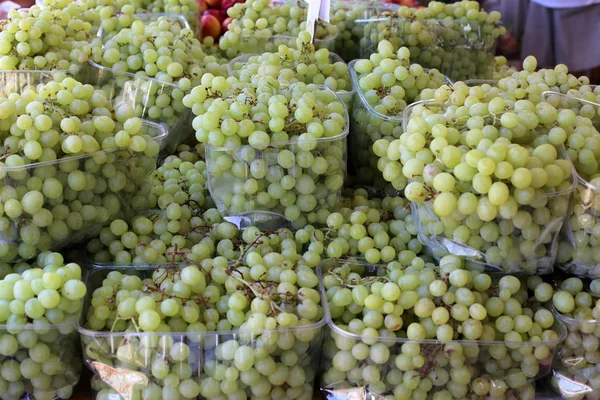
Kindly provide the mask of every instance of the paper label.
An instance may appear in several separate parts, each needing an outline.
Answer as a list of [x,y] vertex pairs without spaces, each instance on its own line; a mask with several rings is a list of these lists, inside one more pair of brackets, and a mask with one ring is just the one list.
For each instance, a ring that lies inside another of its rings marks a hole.
[[314,35],[316,22],[319,17],[321,4],[321,0],[309,0],[308,8],[307,12],[306,29],[311,36],[311,43],[314,39]]

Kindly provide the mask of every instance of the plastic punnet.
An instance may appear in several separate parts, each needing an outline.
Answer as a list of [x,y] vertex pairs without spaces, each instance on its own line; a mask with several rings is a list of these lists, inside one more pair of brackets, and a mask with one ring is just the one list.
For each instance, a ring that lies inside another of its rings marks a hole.
[[[533,216],[533,221],[521,230],[500,214],[488,223],[499,225],[500,232],[495,241],[482,242],[486,245],[480,249],[454,239],[447,229],[449,225],[436,215],[433,209],[433,199],[411,204],[411,209],[418,227],[419,237],[423,242],[438,258],[448,254],[467,257],[469,268],[500,272],[534,274],[551,272],[557,257],[559,234],[568,214],[568,200],[576,185],[576,180],[572,175],[568,181],[569,185],[564,184],[557,187],[543,187],[539,189],[530,205],[517,204],[517,211]],[[404,109],[404,130],[408,126],[412,113],[423,108],[428,108],[442,112],[444,105],[431,100],[415,102]],[[545,213],[549,210],[551,218],[543,225],[534,224],[537,213]],[[507,249],[511,251],[506,257],[501,249],[507,241],[512,244]],[[531,229],[533,225],[539,225],[533,228],[537,234],[532,236],[526,229]],[[459,213],[463,223],[468,217]],[[515,189],[510,185],[511,194]]]
[[359,20],[355,23],[364,25],[362,38],[360,42],[360,58],[368,58],[377,48],[377,44],[382,40],[389,40],[396,49],[404,46],[408,47],[411,53],[411,61],[418,63],[425,67],[438,69],[453,80],[482,79],[491,78],[494,70],[495,60],[496,39],[488,33],[484,33],[480,23],[475,21],[437,20],[420,20],[421,30],[418,34],[407,34],[411,28],[412,20],[391,16],[384,16],[377,18]]
[[[281,215],[296,226],[304,226],[307,214],[318,211],[322,207],[332,210],[336,208],[341,197],[342,186],[346,176],[347,139],[349,126],[347,110],[344,110],[346,125],[338,136],[305,140],[301,139],[283,142],[272,142],[265,150],[259,150],[249,145],[228,148],[205,145],[205,155],[208,173],[208,188],[217,207],[225,216],[244,214],[251,211],[270,211]],[[290,176],[295,180],[301,177],[309,177],[314,183],[310,191],[305,190],[299,191],[296,184],[286,193],[290,195],[283,198],[272,197],[269,193],[271,183],[269,174],[262,176],[253,173],[252,161],[258,166],[267,170],[276,170]],[[330,165],[324,173],[316,173],[310,168],[297,167],[284,169],[279,165],[279,156],[282,151],[302,154],[310,158],[325,157]],[[240,166],[237,175],[228,170],[220,171],[216,164],[218,158]],[[260,192],[248,193],[242,188],[247,179],[256,179]],[[317,90],[330,92],[343,105],[343,101],[330,89],[321,85],[309,85]],[[297,201],[306,205],[305,210],[295,206]],[[269,202],[262,201],[262,197],[269,197]],[[259,196],[262,192],[269,196]],[[287,204],[291,197],[292,203]]]
[[[250,77],[257,73],[262,64],[257,58],[265,53],[261,54],[243,54],[231,60],[228,65],[228,72],[230,76],[233,76],[239,79],[243,69]],[[342,100],[351,114],[352,101],[354,92],[349,74],[347,78],[348,84],[348,90],[336,90],[335,92],[340,99]],[[344,61],[340,56],[334,53],[330,53],[330,63],[333,64]],[[292,61],[282,65],[282,68],[295,70],[297,65],[300,62]],[[308,84],[313,82],[304,82]]]
[[338,27],[339,32],[336,38],[335,49],[338,54],[345,60],[349,62],[360,57],[360,46],[357,45],[363,37],[364,23],[356,23],[360,20],[367,20],[372,17],[384,15],[395,12],[400,6],[396,4],[373,0],[334,0],[331,5],[330,17],[332,22]]
[[[90,64],[97,70],[97,80],[93,83],[104,88],[107,93],[112,93],[114,106],[124,104],[135,108],[137,117],[158,123],[164,126],[168,133],[161,148],[165,154],[173,154],[178,146],[192,135],[194,131],[191,124],[193,119],[193,115],[190,109],[184,106],[181,100],[186,92],[176,84],[163,81],[150,77],[125,71],[121,71],[90,61]],[[183,16],[168,14],[157,14],[150,13],[134,15],[143,21],[147,21],[164,16],[175,19],[180,22],[182,27],[191,29],[189,23]],[[101,27],[98,34],[104,44],[117,32],[107,34]],[[162,107],[155,106],[157,100],[161,103]]]
[[[147,178],[156,168],[157,154],[152,154],[150,147],[147,153],[132,153],[126,149],[115,149],[61,158],[53,161],[38,162],[16,167],[0,166],[0,190],[9,193],[26,189],[30,179],[44,181],[51,178],[60,181],[64,190],[58,198],[51,198],[44,195],[42,208],[50,219],[49,224],[37,221],[37,217],[24,212],[14,218],[4,214],[0,219],[3,227],[0,231],[0,260],[10,262],[34,258],[42,250],[59,250],[97,235],[103,225],[115,218],[125,217],[133,211],[140,211],[149,208],[147,196],[151,188]],[[21,71],[0,73],[0,83],[6,82],[3,95],[34,89],[40,84],[66,77],[62,72]],[[160,125],[147,121],[142,121],[142,133],[159,146],[167,133]],[[82,188],[69,185],[69,176],[74,173],[86,175],[86,186]],[[7,200],[1,200],[3,206]]]
[[[327,326],[321,366],[321,392],[327,400],[362,398],[383,398],[389,395],[411,397],[412,390],[420,390],[419,381],[427,377],[434,384],[425,386],[428,395],[450,388],[458,377],[456,368],[468,370],[471,375],[466,389],[472,394],[475,384],[487,387],[488,396],[497,396],[504,399],[534,398],[533,382],[549,372],[557,348],[567,335],[564,325],[557,320],[551,329],[557,334],[555,340],[522,342],[465,340],[440,341],[436,340],[411,340],[396,336],[388,331],[377,336],[358,335],[350,332],[347,327],[332,317],[328,296],[323,283],[323,275],[344,261],[327,259],[318,266],[321,293]],[[377,277],[386,265],[374,265],[353,261],[345,261],[362,277]],[[535,353],[542,357],[530,372],[537,371],[533,376],[524,377],[518,359],[524,356],[523,351],[527,354]],[[400,370],[399,366],[403,361],[399,357],[425,359],[422,367],[407,371]],[[410,380],[404,378],[405,374],[413,374],[418,386],[409,390]],[[362,358],[361,354],[366,355],[365,359],[357,360],[355,356]],[[377,364],[372,358],[380,360]]]
[[[253,396],[255,391],[269,397],[281,396],[287,399],[312,400],[313,387],[319,363],[325,324],[323,320],[313,324],[289,328],[282,328],[257,332],[240,330],[205,332],[100,332],[85,328],[85,314],[75,326],[80,333],[84,361],[94,374],[92,386],[101,395],[114,396],[119,399],[130,400],[138,398],[145,389],[162,389],[162,399],[169,399],[169,389],[179,392],[177,387],[171,388],[153,370],[153,363],[166,364],[169,372],[175,375],[184,370],[186,377],[180,380],[193,380],[203,391],[214,387],[220,392],[219,386],[225,377],[218,375],[229,367],[236,369],[234,360],[225,358],[222,353],[224,348],[230,346],[238,347],[245,346],[256,352],[266,351],[263,360],[278,363],[285,366],[268,376],[259,374],[253,379],[243,371],[235,382],[239,391],[243,391],[248,396]],[[102,282],[111,270],[91,270],[87,277],[88,295],[101,286]],[[113,268],[112,271],[118,271],[124,274],[135,274],[143,278],[150,277],[155,268]],[[189,350],[181,360],[174,362],[175,346]],[[201,391],[198,399],[214,398],[203,396]],[[286,366],[292,358],[294,363]],[[89,295],[85,309],[89,305]],[[293,382],[294,386],[289,385],[288,381]],[[295,384],[300,381],[304,382],[300,385]],[[272,343],[266,346],[265,341]]]
[[558,347],[557,356],[554,361],[551,379],[551,388],[560,395],[562,399],[600,399],[600,372],[597,368],[597,361],[600,357],[600,352],[596,344],[600,342],[600,320],[583,320],[565,316],[553,308],[554,315],[567,327],[568,333],[565,341]]
[[[14,354],[0,354],[0,364],[2,368],[2,390],[0,398],[5,399],[29,399],[33,400],[50,399],[67,399],[71,397],[74,388],[78,383],[82,366],[78,335],[75,329],[76,316],[69,318],[60,324],[55,325],[49,324],[43,326],[31,323],[24,325],[8,325],[0,324],[0,340],[5,343],[15,342]],[[29,373],[31,369],[23,369],[27,366],[39,370],[35,376],[24,376],[21,371]],[[15,377],[8,381],[4,379],[9,375]],[[14,373],[19,375],[10,375]]]

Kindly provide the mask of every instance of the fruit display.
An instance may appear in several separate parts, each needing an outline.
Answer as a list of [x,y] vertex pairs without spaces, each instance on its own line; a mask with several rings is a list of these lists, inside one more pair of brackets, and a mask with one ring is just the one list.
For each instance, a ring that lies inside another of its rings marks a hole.
[[553,366],[553,372],[551,378],[552,387],[564,399],[597,399],[600,395],[600,387],[598,383],[600,375],[596,367],[596,360],[599,355],[600,331],[599,327],[600,309],[597,300],[600,288],[600,281],[596,280],[591,281],[588,288],[579,278],[569,278],[560,283],[560,288],[554,295],[552,299],[554,311],[558,319],[564,323],[568,330],[568,334],[565,341],[560,345]]
[[103,225],[134,210],[147,210],[149,189],[146,178],[155,168],[160,145],[166,134],[160,126],[133,117],[133,109],[126,107],[113,109],[105,92],[60,73],[46,83],[38,83],[43,78],[35,72],[7,72],[7,77],[19,82],[30,82],[30,86],[19,87],[19,91],[0,95],[0,132],[3,138],[3,156],[0,166],[1,217],[0,257],[4,262],[35,258],[40,251],[59,249],[97,234]]
[[[228,15],[233,18],[228,27],[228,31],[224,34],[219,43],[220,48],[226,52],[227,57],[233,58],[242,53],[257,54],[265,51],[275,52],[279,45],[283,44],[289,47],[293,47],[299,33],[306,30],[306,17],[307,11],[306,4],[298,3],[277,2],[271,6],[268,0],[247,0],[246,2],[236,4],[227,11]],[[327,23],[319,19],[315,24],[315,39],[313,43],[317,49],[326,48],[332,51],[335,49],[335,40],[338,30],[335,25]]]
[[[352,156],[358,180],[362,184],[370,184],[380,188],[385,187],[388,181],[395,190],[403,190],[408,181],[403,175],[396,175],[379,162],[379,158],[374,146],[377,141],[381,139],[391,142],[400,137],[403,131],[402,113],[407,104],[423,99],[433,98],[433,90],[439,88],[446,82],[446,78],[436,70],[426,70],[418,64],[411,63],[409,50],[403,47],[394,53],[392,44],[386,41],[381,41],[378,46],[378,52],[368,59],[355,60],[349,64],[353,86],[356,91],[353,102],[352,113],[353,119],[351,127],[351,148],[358,153]],[[381,175],[372,175],[373,170],[382,171]]]
[[491,79],[493,75],[495,45],[498,38],[506,32],[504,26],[499,23],[501,16],[498,12],[487,13],[481,10],[478,1],[463,0],[455,3],[447,4],[435,1],[430,2],[427,8],[420,9],[408,7],[400,7],[395,13],[383,12],[380,17],[375,16],[368,20],[359,21],[364,25],[362,31],[363,35],[360,41],[360,57],[367,57],[377,49],[377,44],[382,40],[390,40],[395,50],[406,45],[410,50],[414,61],[428,68],[436,68],[454,80],[463,80],[476,78]]
[[412,258],[377,266],[350,261],[325,260],[319,267],[323,305],[330,330],[324,345],[322,387],[333,399],[337,393],[362,392],[368,396],[398,399],[428,398],[447,399],[484,398],[535,399],[534,379],[548,372],[557,347],[567,334],[564,326],[556,322],[553,313],[541,307],[540,302],[549,300],[533,290],[544,284],[538,276],[523,282],[513,276],[505,276],[496,281],[484,273],[464,270],[460,258],[453,256],[442,258],[438,266],[412,254]]
[[[547,389],[565,400],[600,400],[599,349],[600,282],[598,205],[600,144],[600,90],[561,64],[544,70],[529,56],[519,68],[494,55],[494,45],[505,30],[497,13],[487,13],[474,1],[399,5],[371,0],[332,0],[313,23],[308,2],[290,0],[45,0],[30,8],[12,12],[0,24],[0,400],[57,400],[69,398],[107,400],[536,400]],[[91,371],[90,394],[74,393],[84,366]]]
[[0,395],[2,399],[66,399],[70,398],[77,383],[82,365],[79,349],[79,340],[76,333],[74,323],[81,310],[82,300],[86,293],[86,287],[82,280],[82,271],[78,264],[65,262],[59,253],[41,253],[35,264],[20,263],[10,267],[0,275]]

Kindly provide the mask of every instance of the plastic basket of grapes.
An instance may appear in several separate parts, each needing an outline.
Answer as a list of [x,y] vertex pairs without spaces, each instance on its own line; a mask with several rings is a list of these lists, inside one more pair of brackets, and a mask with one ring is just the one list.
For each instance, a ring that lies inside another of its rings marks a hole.
[[[318,268],[324,309],[328,327],[324,344],[321,374],[321,391],[326,399],[401,396],[405,398],[446,396],[450,398],[469,398],[469,393],[480,398],[531,399],[535,397],[533,385],[535,380],[548,373],[557,348],[567,334],[565,327],[546,310],[537,311],[527,302],[527,294],[520,288],[509,300],[520,312],[522,303],[524,315],[514,317],[528,322],[516,329],[522,332],[510,331],[514,324],[504,325],[507,315],[497,314],[486,327],[474,321],[466,310],[467,317],[452,337],[481,333],[479,340],[408,339],[418,337],[436,336],[436,330],[446,331],[451,325],[436,325],[433,319],[459,316],[453,308],[462,306],[457,304],[448,310],[443,306],[445,296],[440,293],[426,297],[419,296],[416,291],[425,279],[434,285],[444,280],[435,276],[436,265],[427,271],[423,270],[402,274],[407,266],[375,265],[337,260],[324,260]],[[493,294],[498,286],[486,275],[486,289],[459,287],[455,293],[457,298],[468,292],[468,297],[479,294],[497,299]],[[450,275],[470,274],[464,270],[458,270]],[[395,275],[403,289],[399,289],[395,279],[390,275]],[[471,323],[479,327],[469,333]],[[386,301],[399,295],[398,299],[392,302]],[[408,286],[415,286],[415,291],[407,290]],[[536,320],[527,333],[531,320]],[[426,318],[434,309],[436,314]],[[380,300],[382,307],[375,307]]]
[[[160,309],[166,301],[174,301],[182,307],[179,316],[164,317],[162,325],[152,332],[135,331],[143,325],[127,324],[127,319],[115,319],[112,332],[93,328],[98,322],[92,307],[87,315],[82,315],[77,327],[80,334],[85,362],[94,374],[92,386],[100,396],[112,396],[126,400],[150,396],[163,399],[184,398],[214,399],[226,396],[278,398],[312,400],[314,382],[318,369],[324,331],[324,321],[284,328],[256,329],[252,320],[243,323],[242,328],[233,330],[228,318],[238,319],[240,312],[229,308],[228,300],[238,294],[218,294],[228,292],[223,283],[210,282],[210,273],[206,279],[205,297],[212,293],[215,302],[176,301],[174,297],[154,296]],[[95,270],[89,273],[87,280],[89,294],[100,291],[111,292],[122,283],[128,287],[148,284],[156,288],[156,279],[161,279],[160,287],[174,282],[161,276],[166,271],[173,275],[173,269],[136,268]],[[86,301],[86,311],[91,303],[98,308],[104,295]],[[201,321],[191,322],[198,313],[203,314]],[[115,299],[116,291],[106,297],[110,301]],[[142,293],[145,302],[152,293]],[[115,307],[107,302],[108,307]]]
[[564,399],[600,399],[600,373],[596,367],[600,356],[598,349],[598,343],[600,343],[600,321],[593,319],[583,319],[565,315],[552,308],[556,316],[566,327],[568,331],[566,339],[559,347],[553,365],[552,375],[550,379],[552,389]]
[[571,197],[570,212],[561,234],[557,263],[560,268],[576,276],[594,278],[600,277],[600,261],[596,247],[600,239],[600,181],[598,177],[598,150],[600,143],[600,134],[596,127],[599,121],[600,103],[595,101],[596,94],[590,91],[585,93],[570,91],[582,97],[576,97],[553,92],[544,92],[541,97],[557,107],[565,120],[570,117],[574,122],[573,129],[563,129],[562,125],[554,128],[556,140],[562,139],[564,132],[564,141],[561,146],[565,158],[571,162],[577,185]]
[[[445,215],[442,204],[450,204],[453,200],[443,193],[435,190],[434,178],[443,171],[439,164],[433,163],[424,166],[423,175],[411,180],[422,185],[425,191],[419,197],[423,200],[411,203],[411,209],[418,226],[419,236],[438,258],[447,254],[467,257],[469,267],[490,272],[535,274],[552,272],[556,260],[559,244],[559,234],[569,213],[569,199],[577,183],[570,162],[551,144],[546,143],[541,147],[525,146],[517,150],[521,153],[530,152],[531,157],[543,157],[545,163],[538,163],[538,167],[545,167],[548,178],[544,184],[535,188],[523,188],[520,181],[517,186],[513,185],[513,170],[529,175],[527,171],[503,164],[512,175],[510,185],[499,185],[503,193],[505,186],[508,192],[507,200],[497,206],[491,203],[488,195],[478,198],[477,194],[491,190],[485,187],[492,179],[473,175],[468,181],[469,189],[456,200],[457,208],[449,215]],[[404,129],[409,131],[412,117],[420,118],[445,112],[446,107],[434,101],[421,101],[408,106],[404,111]],[[537,135],[547,135],[551,129],[543,127],[527,133],[533,141]],[[463,172],[462,168],[448,170],[461,177]],[[458,132],[468,132],[467,128],[457,126]],[[502,176],[504,169],[500,169],[496,172]],[[468,165],[466,155],[463,164]]]
[[359,20],[367,20],[372,17],[383,16],[396,11],[400,6],[396,4],[370,0],[337,0],[332,2],[330,18],[331,22],[337,26],[339,31],[335,43],[335,50],[345,61],[349,62],[360,57],[360,47],[358,45],[363,37],[364,24],[355,22]]
[[[0,232],[0,260],[10,262],[34,258],[42,250],[59,250],[98,234],[103,225],[118,217],[124,217],[134,210],[145,210],[148,206],[149,182],[147,178],[155,169],[161,141],[166,137],[166,131],[160,125],[142,120],[137,128],[140,141],[144,142],[144,150],[139,152],[113,146],[105,150],[66,156],[56,159],[56,154],[49,160],[26,163],[20,155],[7,152],[0,167],[0,191],[7,194],[1,202],[4,211],[0,221],[2,228]],[[43,89],[48,91],[50,86],[60,87],[60,83],[51,79],[62,79],[64,75],[51,73],[27,72],[6,72],[0,74],[0,82],[10,81],[13,85],[10,90],[18,88],[17,92],[29,95]],[[51,129],[40,140],[45,144],[52,144],[53,139],[58,141],[58,132]],[[10,136],[3,142],[6,150],[18,147],[18,143],[14,143],[19,136]],[[18,120],[8,118],[2,129],[18,129]],[[61,110],[53,111],[52,102],[48,102],[49,112],[57,113]],[[114,129],[123,129],[117,125]]]
[[472,21],[449,21],[427,20],[416,21],[394,17],[383,17],[356,21],[356,23],[363,25],[363,36],[360,41],[360,58],[368,58],[377,48],[377,44],[382,40],[389,40],[396,50],[401,47],[408,47],[411,53],[411,61],[419,64],[427,68],[436,68],[455,81],[471,79],[492,79],[495,63],[496,35],[484,32],[485,24]]
[[[135,108],[135,117],[141,118],[161,124],[166,128],[168,134],[161,147],[164,155],[174,154],[176,147],[192,136],[194,131],[192,127],[193,114],[191,110],[183,105],[182,100],[186,92],[176,83],[167,82],[140,74],[127,72],[104,66],[98,63],[89,61],[96,71],[96,80],[94,84],[103,88],[107,93],[111,93],[113,102],[116,108],[122,105]],[[182,27],[190,29],[189,22],[182,16],[175,16],[168,14],[138,14],[134,16],[145,22],[157,19],[166,16],[180,23]],[[102,28],[97,33],[104,43],[111,38],[111,34],[106,34]]]
[[[288,61],[282,62],[280,57],[275,53],[264,53],[260,54],[244,54],[237,57],[230,61],[228,65],[228,69],[229,75],[237,78],[243,82],[248,82],[255,78],[256,75],[271,75],[271,68],[277,68],[277,72],[287,71],[297,72],[290,82],[299,81],[306,83],[322,84],[335,91],[339,98],[343,100],[350,114],[352,102],[354,91],[347,66],[342,58],[338,55],[334,53],[329,53],[329,64],[319,65],[319,63],[314,63],[315,70],[313,72],[311,65],[307,65],[307,71],[301,75],[297,68],[299,61]],[[340,71],[345,75],[338,74],[338,80],[331,76],[333,70]],[[265,74],[260,74],[262,70]]]
[[[78,383],[82,366],[79,345],[79,339],[74,325],[75,319],[71,318],[57,325],[50,324],[42,325],[29,324],[25,325],[5,324],[0,325],[0,363],[2,367],[2,399],[67,399],[71,397],[74,386]],[[8,312],[8,305],[3,306]]]
[[[377,103],[386,96],[372,90],[367,94],[361,89],[359,76],[355,68],[357,59],[349,63],[350,74],[355,91],[353,99],[350,144],[351,159],[353,160],[353,166],[359,183],[365,185],[371,185],[379,189],[390,189],[390,185],[397,190],[401,190],[406,184],[406,179],[399,177],[396,181],[388,175],[387,171],[378,166],[379,158],[373,150],[374,143],[383,138],[389,142],[400,138],[403,131],[403,117],[401,112],[385,114],[379,110],[385,110]],[[440,75],[439,85],[450,82],[447,77]],[[426,70],[427,74],[435,79],[436,70]],[[381,171],[381,173],[373,173],[373,171]],[[406,91],[401,88],[402,94]],[[415,88],[414,92],[418,94]]]
[[[341,127],[341,121],[331,124],[329,119],[322,119],[323,126],[332,128],[332,132],[341,131],[331,136],[323,136],[315,138],[311,135],[305,135],[307,126],[296,121],[288,127],[288,132],[283,132],[290,140],[270,143],[262,149],[248,145],[233,147],[215,147],[205,144],[205,151],[208,174],[208,188],[217,207],[225,216],[239,215],[252,211],[265,211],[277,213],[292,223],[294,227],[302,227],[306,225],[308,215],[322,209],[335,210],[341,198],[341,191],[346,175],[347,138],[349,125],[348,114],[343,102],[331,89],[321,85],[309,85],[322,111],[338,117],[343,116],[345,126]],[[333,107],[337,103],[336,111],[332,113]]]

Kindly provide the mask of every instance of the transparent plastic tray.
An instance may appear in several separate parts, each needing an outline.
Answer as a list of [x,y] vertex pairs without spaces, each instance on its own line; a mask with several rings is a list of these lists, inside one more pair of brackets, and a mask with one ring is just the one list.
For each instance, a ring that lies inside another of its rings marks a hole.
[[69,70],[30,70],[0,71],[0,96],[6,97],[12,93],[21,93],[25,90],[36,87],[41,84],[45,84],[52,81],[59,81],[67,77],[71,77],[82,83],[89,83],[95,81],[95,70],[87,62],[85,65]]
[[[185,332],[105,332],[93,331],[85,328],[85,318],[83,314],[76,327],[80,334],[84,361],[94,374],[93,387],[99,391],[98,396],[112,396],[116,399],[133,400],[141,397],[144,389],[150,387],[162,389],[164,381],[152,373],[152,363],[166,361],[170,364],[170,372],[175,372],[177,365],[188,372],[189,377],[205,391],[209,387],[216,387],[217,395],[208,397],[200,393],[199,399],[215,399],[222,395],[215,373],[216,366],[221,369],[235,366],[234,360],[227,360],[220,354],[223,348],[229,346],[248,346],[255,352],[265,350],[269,362],[274,361],[279,368],[270,374],[263,374],[258,371],[271,372],[255,364],[253,369],[258,375],[241,373],[237,383],[237,389],[248,397],[262,395],[266,398],[280,398],[306,400],[312,400],[314,380],[318,371],[325,323],[321,321],[315,324],[286,329],[277,329],[259,332],[239,330],[191,333]],[[110,269],[92,270],[87,277],[88,295],[101,286]],[[113,269],[125,274],[136,274],[143,278],[151,275],[154,268]],[[189,349],[189,354],[177,363],[171,363],[175,344]],[[162,400],[173,399],[164,390]],[[265,341],[279,338],[273,344],[265,345]],[[172,347],[164,346],[164,342],[173,343]],[[89,296],[83,309],[88,309]],[[292,380],[294,387],[287,382]]]
[[568,333],[566,339],[559,347],[553,365],[551,380],[551,387],[563,399],[600,399],[600,372],[597,367],[600,357],[600,351],[597,344],[600,340],[600,320],[584,320],[568,317],[553,309],[555,316],[566,326]]
[[[466,257],[470,268],[503,273],[545,274],[551,272],[556,261],[559,248],[559,235],[569,211],[568,202],[571,195],[576,186],[576,178],[572,175],[568,181],[554,188],[541,187],[530,205],[517,204],[518,211],[531,215],[533,219],[523,230],[516,227],[510,221],[498,216],[489,223],[505,224],[505,231],[499,234],[496,241],[487,242],[487,248],[480,250],[467,243],[456,241],[445,228],[442,220],[434,213],[431,200],[411,204],[411,210],[417,223],[420,240],[439,258],[448,254]],[[406,107],[403,113],[405,130],[413,112],[420,107],[443,108],[441,104],[429,100],[414,103]],[[551,218],[542,226],[537,225],[537,236],[530,232],[525,232],[525,228],[533,228],[538,208],[540,213],[551,210],[550,214]],[[508,241],[512,243],[510,257],[504,255],[500,241]],[[526,246],[528,253],[526,254],[520,246]],[[469,217],[463,215],[463,222]],[[559,158],[566,159],[560,153]]]
[[[2,390],[0,398],[5,399],[67,399],[71,397],[74,388],[79,381],[82,365],[78,335],[75,329],[75,322],[77,318],[70,318],[57,325],[48,324],[43,326],[30,323],[26,325],[6,325],[0,324],[0,338],[3,344],[3,349],[11,349],[11,354],[0,354],[0,364],[2,368]],[[6,347],[10,342],[14,347]]]
[[[324,260],[317,268],[323,305],[328,328],[324,344],[320,386],[323,396],[328,400],[362,398],[384,398],[395,393],[402,393],[407,399],[412,398],[404,385],[403,372],[398,367],[396,361],[399,356],[406,355],[407,345],[418,346],[419,355],[425,358],[424,366],[413,371],[418,378],[429,377],[434,383],[433,387],[429,386],[429,397],[434,393],[447,389],[454,384],[453,354],[462,350],[464,365],[471,373],[467,390],[471,394],[474,383],[487,387],[489,394],[480,398],[518,399],[518,391],[532,391],[531,386],[535,380],[550,372],[552,362],[557,348],[567,335],[564,325],[557,320],[552,328],[557,334],[557,340],[523,342],[454,340],[445,342],[436,340],[411,340],[381,333],[378,337],[357,335],[347,331],[343,325],[339,325],[334,322],[331,314],[326,291],[322,282],[323,274],[336,265],[336,260]],[[520,362],[512,359],[522,357],[522,350],[530,354],[537,351],[546,357],[538,359],[537,375],[515,380],[517,375],[521,375]],[[376,276],[379,266],[355,262],[353,271],[362,276]],[[352,352],[360,352],[364,354],[383,354],[382,362],[376,363],[369,357],[357,363]],[[493,355],[504,354],[512,363],[504,363],[503,367],[493,359]],[[488,372],[491,360],[495,370]],[[377,376],[381,378],[375,382],[368,380]],[[341,365],[344,370],[340,370],[340,360],[346,360]],[[363,373],[368,369],[369,374]],[[334,367],[334,360],[338,367]]]
[[364,36],[364,24],[355,22],[361,20],[367,20],[373,17],[394,13],[400,6],[396,4],[373,0],[334,0],[331,5],[330,18],[333,23],[338,27],[339,31],[335,43],[335,50],[343,59],[349,62],[360,57],[360,46],[356,46]]
[[[347,111],[345,111],[346,125],[341,133],[335,137],[319,138],[314,140],[314,148],[304,151],[300,149],[304,146],[297,140],[269,144],[265,150],[257,150],[248,145],[230,148],[205,145],[205,151],[208,175],[208,188],[217,207],[225,216],[239,215],[252,211],[267,211],[276,213],[281,215],[295,226],[303,226],[307,223],[306,215],[323,207],[331,210],[336,208],[341,197],[342,186],[347,174],[346,160],[347,156],[347,146],[346,139],[348,135],[349,121]],[[251,173],[251,163],[256,160],[268,169],[275,169],[290,176],[295,180],[301,176],[309,176],[314,183],[312,192],[300,193],[295,187],[287,192],[286,198],[275,198],[268,194],[270,185],[269,176],[259,177]],[[278,162],[279,154],[284,151],[309,153],[311,157],[326,157],[330,165],[325,173],[315,173],[309,168],[291,168],[283,169]],[[234,175],[230,170],[221,172],[216,167],[216,161],[220,156],[239,166],[240,176]],[[255,193],[247,193],[242,186],[249,179],[255,179],[259,190]],[[310,210],[302,210],[295,206],[298,196],[305,196],[306,204],[315,204]],[[321,85],[311,85],[318,90],[330,91],[343,104],[342,100],[330,89]],[[267,203],[261,200],[268,196]],[[289,205],[287,200],[294,200]]]
[[[53,161],[38,162],[18,167],[0,167],[0,190],[6,193],[17,193],[30,183],[30,178],[42,182],[52,178],[59,181],[63,188],[62,194],[57,198],[49,198],[44,195],[42,208],[46,215],[31,215],[24,211],[16,216],[10,217],[5,213],[0,219],[2,226],[0,233],[0,261],[16,261],[33,258],[42,250],[59,250],[97,235],[103,225],[118,217],[126,217],[131,211],[147,209],[150,184],[147,178],[156,169],[157,155],[146,153],[131,153],[126,149],[114,149],[58,159]],[[21,92],[36,88],[38,84],[46,82],[53,78],[60,78],[64,75],[33,72],[0,72],[0,82],[8,81],[12,82],[9,91]],[[159,146],[166,136],[166,131],[160,125],[147,121],[143,121],[143,134],[148,136]],[[70,186],[68,182],[69,175],[78,171],[86,176],[86,187]],[[6,205],[7,198],[0,203]]]
[[[573,164],[573,172],[576,182],[576,187],[571,197],[570,212],[561,234],[558,256],[558,266],[571,274],[582,277],[596,278],[600,277],[600,260],[597,247],[600,243],[600,187],[596,178],[588,181],[578,172],[571,154],[563,145],[563,155]],[[569,109],[574,111],[579,117],[584,116],[590,120],[592,124],[599,119],[600,103],[593,102],[585,99],[553,92],[543,92],[542,99],[556,105],[560,109]]]
[[[239,36],[239,47],[240,53],[247,54],[254,54],[262,52],[277,52],[278,47],[281,45],[285,45],[289,47],[295,47],[297,38],[298,37],[285,35],[263,36],[243,34]],[[314,39],[313,44],[317,50],[322,48],[330,50],[332,53],[335,49],[335,42],[337,35],[333,36],[333,37],[325,39]]]
[[[191,110],[183,105],[181,100],[186,93],[175,84],[165,82],[152,78],[127,72],[118,71],[90,61],[90,64],[97,70],[95,85],[100,87],[112,96],[112,101],[114,106],[125,105],[135,108],[135,115],[140,118],[160,124],[167,132],[166,138],[161,142],[161,150],[164,155],[173,154],[179,145],[194,135],[194,131],[192,127],[193,114]],[[158,98],[168,104],[163,108],[159,108],[154,104]]]
[[358,20],[354,23],[363,25],[363,36],[359,42],[361,58],[368,58],[377,48],[377,44],[382,40],[389,40],[396,50],[403,46],[408,47],[411,53],[411,62],[419,64],[426,68],[436,68],[455,81],[471,79],[488,79],[492,77],[495,65],[495,50],[497,41],[484,32],[478,22],[468,21],[457,21],[421,20],[421,31],[417,34],[407,34],[411,28],[412,20],[394,17],[384,17]]
[[[240,70],[246,66],[251,58],[261,54],[243,54],[231,60],[228,65],[228,71],[229,75],[234,77],[239,78],[240,74]],[[348,90],[341,90],[335,91],[338,97],[343,100],[350,114],[351,113],[352,101],[355,91],[353,88],[350,77],[348,75],[348,84],[351,85]],[[330,60],[331,64],[345,61],[340,56],[334,53],[330,53]],[[294,69],[297,66],[290,62],[286,64],[286,68]]]

